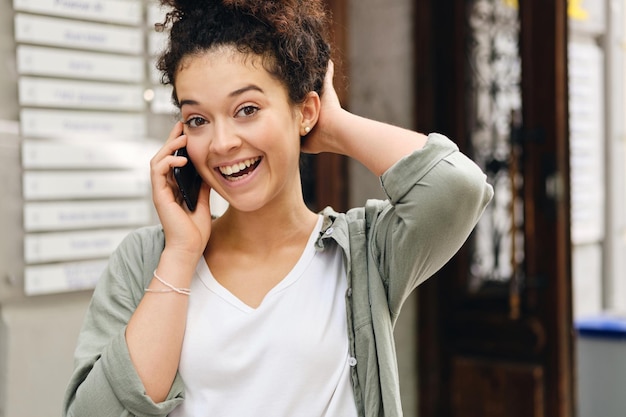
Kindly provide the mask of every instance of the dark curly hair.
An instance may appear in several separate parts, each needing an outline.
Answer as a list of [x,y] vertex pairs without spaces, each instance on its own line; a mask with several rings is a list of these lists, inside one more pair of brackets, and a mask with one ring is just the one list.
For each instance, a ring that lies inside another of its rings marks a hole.
[[[162,73],[162,83],[174,86],[176,74],[184,58],[223,45],[233,45],[239,52],[256,54],[262,57],[264,68],[286,86],[290,100],[294,103],[301,103],[310,91],[321,93],[324,77],[330,57],[330,48],[328,38],[328,18],[321,0],[160,0],[162,5],[172,9],[167,13],[165,22],[155,25],[157,30],[169,29],[169,44],[158,60],[157,67]],[[175,88],[172,94],[173,103],[179,106]]]

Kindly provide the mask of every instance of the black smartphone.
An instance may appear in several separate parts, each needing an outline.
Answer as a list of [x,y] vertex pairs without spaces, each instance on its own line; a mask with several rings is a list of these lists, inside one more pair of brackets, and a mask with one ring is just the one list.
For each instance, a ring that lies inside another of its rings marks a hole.
[[187,158],[187,164],[182,167],[175,167],[173,170],[174,176],[184,200],[189,210],[194,211],[196,207],[199,193],[202,183],[202,179],[197,172],[187,153],[186,148],[180,148],[173,154],[176,156],[183,156]]

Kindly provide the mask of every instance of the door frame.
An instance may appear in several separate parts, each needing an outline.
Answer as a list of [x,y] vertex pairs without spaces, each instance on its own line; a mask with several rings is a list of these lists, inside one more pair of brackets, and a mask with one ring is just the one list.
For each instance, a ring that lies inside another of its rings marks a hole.
[[[347,160],[345,156],[332,153],[324,153],[315,155],[308,155],[314,180],[313,190],[315,203],[313,209],[319,211],[329,205],[340,212],[348,209],[348,195],[347,191],[349,180],[348,175]],[[332,59],[335,66],[334,86],[341,103],[344,107],[348,106],[348,94],[346,78],[349,68],[347,48],[348,44],[348,0],[323,0],[331,17],[331,25]]]
[[[545,327],[545,347],[539,364],[544,370],[544,416],[569,417],[574,414],[574,379],[571,271],[567,74],[567,2],[555,0],[520,0],[520,53],[522,60],[522,110],[523,128],[530,139],[530,132],[540,132],[541,140],[527,140],[523,162],[525,214],[525,266],[528,279],[530,308]],[[468,129],[465,114],[465,91],[467,64],[465,60],[466,4],[465,0],[415,0],[415,35],[416,101],[415,126],[423,132],[439,131],[452,137],[462,150],[468,149]],[[451,330],[451,313],[446,302],[460,276],[466,273],[469,262],[469,250],[465,246],[437,275],[418,289],[418,341],[419,416],[453,416],[451,407],[450,364],[455,347],[447,345],[445,334]]]

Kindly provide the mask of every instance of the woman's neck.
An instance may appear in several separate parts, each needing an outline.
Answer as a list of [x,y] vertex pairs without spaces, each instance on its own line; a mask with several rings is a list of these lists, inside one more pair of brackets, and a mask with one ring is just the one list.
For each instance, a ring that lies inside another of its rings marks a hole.
[[264,250],[280,247],[299,242],[310,235],[317,220],[317,215],[308,208],[303,201],[299,204],[271,208],[266,207],[253,212],[242,212],[230,207],[226,211],[223,216],[216,220],[214,224],[209,245],[217,244],[223,246],[249,251]]

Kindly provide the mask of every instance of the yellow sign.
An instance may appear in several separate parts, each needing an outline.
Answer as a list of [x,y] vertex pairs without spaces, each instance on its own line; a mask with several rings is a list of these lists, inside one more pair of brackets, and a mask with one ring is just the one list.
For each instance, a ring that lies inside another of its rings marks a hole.
[[590,17],[588,11],[584,9],[582,4],[585,0],[568,0],[568,15],[571,19],[580,20],[586,20]]
[[[585,0],[568,0],[568,16],[573,19],[578,20],[587,20],[589,17],[589,12],[584,8],[582,4]],[[503,4],[509,7],[517,9],[518,8],[519,0],[502,0]]]

